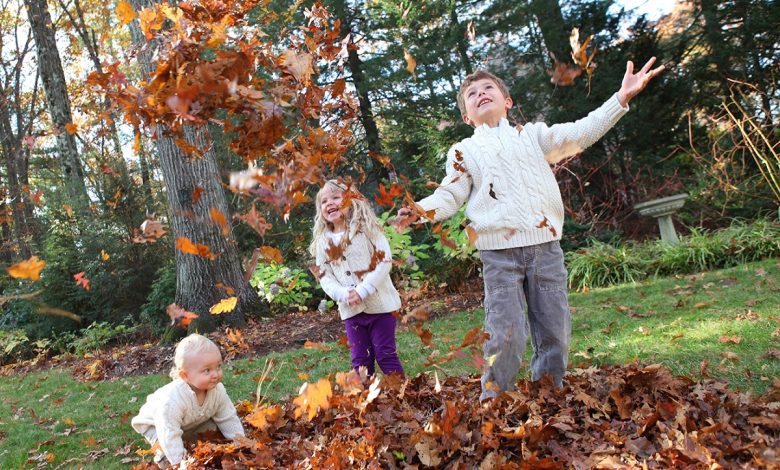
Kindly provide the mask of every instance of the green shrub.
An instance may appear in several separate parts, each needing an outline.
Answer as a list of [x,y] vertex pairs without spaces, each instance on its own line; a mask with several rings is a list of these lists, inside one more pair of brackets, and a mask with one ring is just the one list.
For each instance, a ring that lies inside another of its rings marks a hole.
[[291,306],[303,311],[308,309],[307,303],[313,298],[314,288],[308,273],[300,268],[271,263],[269,264],[258,264],[250,280],[250,285],[256,289],[260,297],[265,299],[271,306],[272,313],[276,314],[285,311]]
[[669,275],[708,271],[780,255],[780,222],[768,220],[759,220],[749,223],[737,220],[730,227],[712,232],[693,228],[688,236],[681,237],[679,244],[672,245],[658,240],[635,244],[615,245],[592,240],[588,247],[566,254],[570,287],[577,289],[606,286],[621,283],[638,281],[652,275]]
[[106,322],[96,322],[77,332],[68,332],[64,333],[57,338],[57,342],[60,348],[82,357],[88,353],[94,352],[122,337],[126,337],[135,333],[141,326],[136,326],[130,327],[123,324],[116,325],[112,325]]
[[155,279],[151,287],[151,291],[145,303],[141,309],[141,320],[148,325],[150,325],[155,333],[162,333],[169,323],[169,319],[166,313],[167,306],[175,302],[176,286],[176,266],[174,260],[170,260],[169,262],[160,267],[156,273]]
[[645,277],[648,261],[636,256],[628,246],[616,246],[593,239],[590,246],[571,253],[566,254],[570,287],[579,290],[584,288],[601,287],[616,284],[635,282]]
[[407,230],[402,233],[398,233],[395,229],[386,222],[392,216],[388,211],[379,216],[384,225],[384,232],[391,249],[394,264],[398,269],[394,270],[392,275],[395,286],[400,289],[405,289],[418,287],[425,277],[425,273],[422,271],[420,262],[429,258],[427,251],[430,249],[430,245],[425,243],[415,243],[411,235],[411,231]]

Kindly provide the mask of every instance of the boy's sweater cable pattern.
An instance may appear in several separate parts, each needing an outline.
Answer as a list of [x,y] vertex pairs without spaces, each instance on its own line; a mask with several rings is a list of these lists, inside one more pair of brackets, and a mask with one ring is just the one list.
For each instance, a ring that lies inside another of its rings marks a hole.
[[434,221],[448,219],[467,201],[466,214],[478,236],[475,244],[478,249],[494,250],[534,245],[561,239],[564,216],[564,209],[559,187],[550,165],[580,152],[601,138],[629,109],[621,106],[615,94],[601,106],[580,120],[551,126],[541,123],[526,124],[519,132],[504,119],[494,128],[485,125],[475,128],[474,135],[452,146],[447,157],[446,176],[434,193],[420,201],[419,205],[426,211],[435,210]]

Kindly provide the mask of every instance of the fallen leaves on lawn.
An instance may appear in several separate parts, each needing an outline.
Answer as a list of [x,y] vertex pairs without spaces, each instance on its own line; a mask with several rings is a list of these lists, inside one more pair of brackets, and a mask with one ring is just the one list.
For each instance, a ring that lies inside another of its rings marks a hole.
[[[480,386],[479,377],[451,377],[439,382],[434,374],[421,374],[405,382],[391,376],[372,386],[341,373],[333,384],[326,377],[315,385],[308,384],[299,397],[276,408],[241,409],[248,437],[231,441],[199,442],[190,454],[189,468],[364,468],[499,468],[516,469],[543,468],[776,468],[779,462],[776,450],[780,445],[780,428],[777,407],[780,391],[776,388],[760,398],[728,390],[726,383],[707,379],[698,382],[686,377],[674,377],[668,369],[659,365],[641,366],[634,364],[622,367],[609,365],[571,370],[564,389],[555,389],[548,379],[518,382],[515,391],[501,395],[485,407],[479,402]],[[148,460],[135,468],[154,468]]]

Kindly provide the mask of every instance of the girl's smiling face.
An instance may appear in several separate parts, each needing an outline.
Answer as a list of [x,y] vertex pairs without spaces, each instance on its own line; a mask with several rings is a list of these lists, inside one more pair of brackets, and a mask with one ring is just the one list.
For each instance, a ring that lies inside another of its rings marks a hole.
[[345,230],[346,226],[346,220],[344,210],[342,207],[344,191],[330,184],[327,184],[320,194],[320,206],[321,214],[327,222],[333,226],[333,232],[341,232]]

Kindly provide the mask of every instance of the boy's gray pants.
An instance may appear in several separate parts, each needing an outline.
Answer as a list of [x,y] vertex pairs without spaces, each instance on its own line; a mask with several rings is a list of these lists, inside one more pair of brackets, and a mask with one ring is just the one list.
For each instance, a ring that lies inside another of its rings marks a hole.
[[482,378],[482,390],[481,399],[495,397],[499,390],[512,390],[525,352],[529,330],[531,336],[533,351],[530,367],[532,380],[537,380],[549,373],[557,386],[561,388],[568,361],[568,349],[571,333],[571,316],[568,305],[567,290],[567,276],[562,250],[558,241],[543,244],[499,250],[484,250],[480,252],[483,266],[485,321],[485,331],[491,335],[484,345],[484,356],[487,362]]

